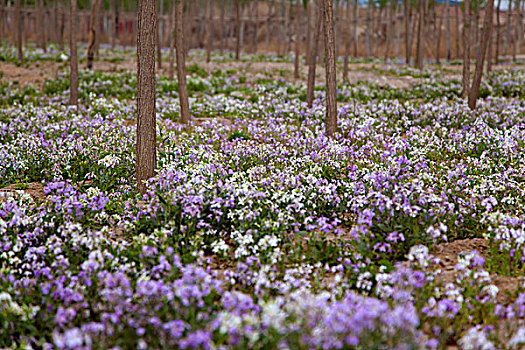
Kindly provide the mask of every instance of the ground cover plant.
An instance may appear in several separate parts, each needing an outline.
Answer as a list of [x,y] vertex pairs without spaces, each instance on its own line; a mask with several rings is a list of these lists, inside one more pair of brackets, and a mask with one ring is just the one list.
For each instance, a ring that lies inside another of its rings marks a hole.
[[[134,183],[136,97],[135,71],[80,71],[79,108],[67,107],[69,80],[66,69],[39,87],[1,82],[0,136],[0,348],[117,349],[445,349],[453,345],[465,349],[522,349],[525,345],[525,105],[522,98],[525,79],[522,70],[496,70],[486,79],[478,108],[472,112],[460,98],[459,76],[430,67],[422,73],[394,64],[369,63],[370,79],[352,83],[338,81],[338,132],[334,138],[324,136],[324,87],[317,86],[312,109],[305,104],[306,88],[301,81],[289,79],[281,65],[273,72],[256,71],[248,65],[259,62],[282,64],[294,60],[273,55],[242,56],[243,65],[231,65],[232,54],[212,55],[212,64],[204,64],[204,51],[191,51],[188,81],[192,119],[188,127],[181,124],[176,81],[157,76],[157,176],[150,180],[146,194],[138,195]],[[402,88],[376,81],[374,74],[414,78]],[[106,50],[108,61],[115,57],[130,59],[125,52]],[[34,55],[30,66],[49,57]],[[353,71],[365,71],[360,64]]]

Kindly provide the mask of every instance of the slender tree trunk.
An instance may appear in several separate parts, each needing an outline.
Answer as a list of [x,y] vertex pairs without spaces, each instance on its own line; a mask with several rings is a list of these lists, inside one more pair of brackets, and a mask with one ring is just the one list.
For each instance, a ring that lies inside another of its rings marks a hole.
[[[474,44],[474,55],[477,59],[478,55],[479,47],[479,20],[480,4],[478,3],[474,3],[475,7],[475,12],[473,17],[474,19],[474,25],[473,23],[474,30],[474,34],[473,32],[474,38],[473,40]],[[472,33],[472,27],[471,29],[471,35]],[[472,42],[472,37],[471,39],[471,44]],[[471,19],[472,21],[472,17],[471,15]]]
[[311,34],[311,6],[308,0],[305,4],[306,4],[306,42],[305,63],[307,67],[309,64],[310,54]]
[[258,45],[257,36],[259,24],[258,20],[259,10],[259,5],[258,0],[254,0],[254,12],[253,16],[254,18],[253,25],[252,46],[252,54],[256,54],[258,49]]
[[266,23],[266,50],[269,50],[270,48],[270,38],[272,25],[271,24],[271,19],[274,12],[275,5],[274,0],[271,0],[270,2],[267,20]]
[[393,26],[392,22],[393,24],[394,9],[393,7],[395,3],[394,1],[389,7],[387,3],[387,6],[385,10],[387,14],[386,35],[385,33],[386,40],[385,45],[386,45],[385,49],[384,60],[386,61],[388,58],[390,54],[390,50],[391,42],[393,38],[392,32]]
[[139,0],[138,19],[137,50],[138,61],[137,78],[137,120],[136,167],[136,178],[138,187],[141,193],[145,193],[146,189],[145,181],[155,176],[156,162],[156,117],[155,94],[155,47],[157,32],[157,5],[155,0]]
[[[436,50],[436,63],[439,64],[440,64],[440,54],[441,34],[441,29],[443,24],[443,20],[444,16],[442,14],[439,19],[439,23],[436,32],[437,37]],[[447,2],[448,4],[448,0],[446,0]],[[437,6],[436,4],[433,6]]]
[[455,8],[456,24],[456,36],[455,34],[456,41],[455,39],[456,45],[456,58],[462,57],[460,55],[460,38],[461,34],[460,29],[460,18],[459,9],[460,7],[459,2],[456,1],[454,8]]
[[463,33],[463,45],[464,43],[463,52],[463,63],[462,80],[463,86],[462,97],[465,98],[469,95],[470,77],[470,22],[470,4],[469,0],[464,0],[464,7],[463,16],[464,20]]
[[486,57],[487,65],[487,74],[491,74],[490,73],[492,69],[492,65],[493,37],[493,30],[491,30],[489,34],[489,41],[487,53],[487,59]]
[[446,33],[447,57],[447,61],[450,62],[451,60],[451,40],[450,35],[451,37],[450,20],[450,0],[445,0],[446,2],[445,17],[446,15]]
[[[59,22],[58,41],[59,49],[60,51],[64,51],[64,35],[66,19],[65,14],[67,6],[66,5],[66,0],[63,0],[62,4],[59,10],[60,21]],[[59,1],[61,0],[56,0]]]
[[103,9],[104,1],[100,0],[97,7],[96,12],[97,10],[97,18],[96,22],[97,30],[97,34],[95,37],[95,47],[94,45],[95,60],[99,60],[100,59],[100,55],[99,50],[102,37],[104,33],[103,19],[104,7]]
[[521,7],[521,1],[517,0],[516,7],[516,29],[515,27],[516,33],[516,39],[513,54],[513,62],[516,62],[516,56],[520,53],[521,45],[521,41],[523,33],[523,21]]
[[336,89],[336,68],[335,47],[334,26],[333,5],[331,0],[321,0],[323,4],[324,24],[325,54],[326,87],[326,104],[325,127],[325,132],[328,137],[333,137],[337,130],[337,112]]
[[89,36],[89,40],[87,56],[87,69],[93,69],[94,52],[98,26],[97,25],[97,10],[100,0],[92,0],[91,3],[90,29]]
[[358,55],[358,31],[357,31],[359,15],[359,4],[358,0],[355,0],[354,5],[354,12],[353,17],[354,15],[353,22],[353,38],[354,52],[354,56],[357,57]]
[[[157,13],[157,27],[155,39],[156,44],[157,62],[157,68],[159,72],[161,71],[162,67],[162,41],[161,37],[162,23],[163,9],[162,7],[163,3],[161,0]],[[158,2],[157,5],[158,7]]]
[[[350,27],[347,25],[345,25],[346,29],[344,32],[345,33],[344,38],[344,44],[345,50],[344,54],[343,73],[343,79],[344,81],[348,81],[348,66],[349,62],[350,42]],[[345,23],[349,24],[350,22],[350,5],[349,1],[347,1],[345,7],[346,5],[346,10]]]
[[500,52],[500,23],[500,12],[501,0],[498,0],[497,5],[497,13],[496,18],[497,22],[496,31],[496,46],[495,59],[494,64],[498,64]]
[[297,79],[299,78],[299,71],[300,39],[301,34],[300,21],[300,14],[302,3],[301,5],[301,0],[296,0],[295,26],[295,47],[294,70],[294,78]]
[[221,30],[222,43],[220,51],[222,55],[227,47],[227,43],[226,38],[227,34],[225,18],[225,0],[221,0],[220,20],[221,26],[220,32]]
[[213,42],[214,38],[212,33],[213,27],[212,19],[213,21],[213,15],[212,11],[213,5],[212,0],[206,0],[206,6],[208,18],[207,29],[206,55],[206,62],[209,63],[211,59],[211,54]]
[[176,40],[177,68],[178,86],[181,114],[181,122],[188,125],[190,118],[190,112],[188,96],[185,61],[184,45],[183,28],[183,4],[182,0],[176,0],[176,17],[175,21],[176,27]]
[[402,12],[403,10],[399,4],[397,4],[396,7],[397,8],[396,14],[394,18],[394,25],[397,29],[395,43],[395,57],[399,57],[400,49],[401,38],[402,22],[398,22],[398,16],[400,17],[404,16]]
[[334,33],[336,42],[335,49],[335,53],[336,61],[337,63],[337,58],[340,57],[341,37],[341,12],[340,5],[341,1],[339,0],[335,0],[333,6],[335,6],[334,21],[335,31]]
[[37,5],[38,3],[37,16],[37,28],[39,28],[38,33],[38,47],[42,49],[45,53],[46,51],[46,42],[45,33],[44,14],[45,16],[44,9],[44,4],[43,0],[38,0]]
[[173,81],[174,77],[174,48],[175,44],[174,31],[175,31],[174,24],[175,10],[176,12],[175,0],[170,0],[170,10],[168,19],[169,35],[169,58],[168,75],[169,81]]
[[503,56],[507,56],[508,54],[508,47],[510,43],[511,29],[511,19],[512,1],[508,0],[507,18],[506,23],[506,27],[504,40],[503,51]]
[[366,52],[367,58],[371,58],[371,33],[372,29],[371,22],[371,14],[373,7],[373,0],[369,0],[366,12],[366,25],[365,38]]
[[468,101],[468,105],[470,109],[475,109],[479,92],[480,85],[483,72],[483,66],[492,27],[492,18],[493,14],[494,0],[488,0],[488,3],[486,9],[482,35],[480,45],[478,52],[478,56],[476,59],[476,66],[472,86],[469,92]]
[[317,0],[314,7],[315,11],[315,20],[314,35],[312,44],[310,48],[309,56],[309,60],[310,64],[308,68],[308,77],[307,88],[306,101],[309,108],[311,108],[313,104],[314,94],[315,80],[317,61],[318,52],[319,48],[319,42],[323,27],[322,9],[320,2],[324,0]]
[[77,0],[71,0],[70,9],[70,32],[69,36],[70,42],[70,97],[69,104],[72,105],[78,106],[78,69],[77,46]]
[[412,53],[411,46],[410,33],[411,15],[411,11],[410,4],[409,0],[404,0],[405,22],[405,50],[406,64],[410,66],[411,60],[411,51]]
[[418,0],[418,13],[419,11],[418,20],[418,30],[417,34],[416,53],[416,67],[421,70],[423,69],[423,64],[424,42],[423,44],[424,37],[423,33],[424,29],[424,0]]
[[118,32],[119,28],[118,23],[118,0],[111,0],[110,3],[111,19],[110,23],[111,31],[111,47],[114,51],[116,45],[116,41],[118,37]]
[[240,57],[240,45],[241,37],[240,33],[241,29],[241,13],[240,0],[235,0],[236,20],[236,38],[235,55],[235,59],[238,61]]
[[5,34],[4,25],[4,18],[5,4],[5,0],[0,0],[0,39],[3,39]]
[[16,33],[16,42],[18,58],[18,64],[22,64],[23,62],[22,36],[22,28],[21,11],[21,7],[20,0],[15,0],[15,8],[14,25]]

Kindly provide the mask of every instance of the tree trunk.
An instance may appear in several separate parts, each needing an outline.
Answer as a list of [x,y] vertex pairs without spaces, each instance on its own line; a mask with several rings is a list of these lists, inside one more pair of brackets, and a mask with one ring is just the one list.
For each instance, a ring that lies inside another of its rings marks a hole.
[[17,48],[18,60],[18,64],[22,64],[23,62],[22,36],[22,28],[21,11],[21,7],[20,0],[15,0],[15,16],[14,24],[16,35],[16,40],[15,38]]
[[270,48],[270,38],[272,25],[271,24],[271,18],[274,13],[275,5],[274,0],[271,0],[270,2],[267,20],[266,23],[266,50],[269,50]]
[[[162,55],[161,48],[162,50],[161,33],[160,33],[162,26],[162,20],[163,10],[162,6],[163,4],[161,0],[161,2],[157,12],[157,28],[155,34],[156,51],[157,55],[157,70],[160,72],[162,68]],[[144,0],[139,0],[142,1]]]
[[[348,66],[349,62],[350,42],[350,28],[349,26],[345,26],[346,28],[344,36],[344,45],[345,49],[344,53],[343,72],[343,79],[344,81],[348,81]],[[347,24],[350,23],[350,5],[349,1],[347,1],[345,7],[346,5],[346,12],[345,21]]]
[[[474,41],[473,39],[474,45],[474,57],[478,57],[479,45],[479,20],[480,4],[476,2],[474,2],[475,8],[475,13],[473,17],[474,18],[474,22],[473,27],[474,27],[474,31],[473,36],[474,34]],[[471,28],[471,35],[472,33],[472,26]],[[472,37],[471,39],[471,44],[472,42]],[[472,21],[472,17],[471,15],[471,19]]]
[[46,51],[46,43],[45,32],[44,27],[45,29],[44,17],[45,13],[44,12],[44,4],[43,0],[38,0],[37,2],[38,6],[37,11],[37,28],[39,28],[38,33],[38,47],[42,49],[45,53]]
[[174,31],[175,30],[174,25],[174,20],[176,8],[174,0],[170,0],[170,10],[168,19],[169,35],[169,58],[168,75],[169,81],[173,82],[174,76],[174,48],[175,44]]
[[468,101],[468,105],[471,110],[475,109],[476,105],[483,72],[483,66],[492,27],[492,19],[494,3],[494,0],[488,0],[488,3],[486,9],[482,36],[480,41],[480,47],[478,51],[478,56],[476,59],[476,66],[472,86],[469,92]]
[[213,32],[213,11],[212,13],[213,4],[212,0],[206,0],[206,6],[208,18],[207,29],[206,53],[206,62],[209,63],[211,59],[211,53],[212,49],[213,41],[214,40],[212,30]]
[[97,10],[100,0],[92,0],[91,3],[90,29],[89,36],[89,40],[87,56],[87,68],[92,70],[93,66],[94,52],[98,26],[97,25]]
[[394,17],[394,25],[397,29],[395,44],[395,57],[398,57],[400,49],[401,37],[402,23],[398,23],[398,17],[397,12],[399,12],[399,17],[403,16],[402,15],[402,11],[403,11],[400,5],[398,3],[396,6],[397,9],[396,14]]
[[373,0],[369,0],[366,12],[366,25],[365,38],[366,52],[367,58],[371,58],[371,32],[372,28],[371,23],[371,13],[373,6]]
[[67,7],[66,4],[66,0],[63,0],[62,5],[59,11],[60,15],[59,27],[58,38],[58,43],[60,51],[64,51],[64,35],[66,18],[65,17],[65,12]]
[[190,113],[188,97],[185,62],[183,27],[183,5],[182,0],[176,0],[176,16],[175,20],[176,30],[176,43],[177,65],[178,88],[181,113],[181,122],[188,125],[190,118]]
[[423,44],[424,37],[423,33],[424,29],[424,0],[418,0],[418,13],[419,11],[418,20],[418,30],[417,34],[416,53],[416,66],[419,70],[423,70],[423,64],[424,42]]
[[326,84],[326,103],[325,126],[325,132],[328,137],[333,137],[337,130],[337,112],[336,89],[336,71],[335,48],[334,26],[333,5],[331,0],[320,0],[323,4],[324,24],[325,58]]
[[220,6],[220,26],[221,44],[220,53],[222,54],[226,48],[226,36],[227,30],[226,32],[225,12],[225,0],[222,0]]
[[410,37],[411,11],[410,4],[409,0],[404,0],[405,23],[405,50],[406,64],[410,66],[411,58],[411,42]]
[[311,108],[313,104],[316,71],[318,51],[319,49],[319,42],[321,34],[323,29],[323,25],[322,10],[320,2],[321,0],[317,0],[314,7],[315,11],[315,20],[314,35],[312,44],[310,48],[309,57],[309,61],[310,63],[308,71],[308,77],[307,88],[306,101],[309,108]]
[[112,29],[111,30],[111,48],[115,50],[116,43],[119,33],[118,34],[119,29],[119,25],[118,4],[118,0],[111,0],[110,3],[110,10],[112,15],[111,17],[111,21],[110,25]]
[[456,26],[456,36],[455,34],[456,41],[456,58],[459,59],[460,55],[460,17],[459,10],[460,6],[458,2],[456,0],[455,6]]
[[386,61],[388,58],[390,54],[390,50],[391,42],[393,38],[392,32],[393,28],[393,22],[394,10],[395,2],[391,2],[393,3],[391,5],[386,7],[387,16],[386,33],[385,37],[386,37],[384,60]]
[[70,11],[70,33],[69,37],[70,41],[70,97],[69,104],[72,105],[78,106],[78,69],[77,46],[77,5],[77,0],[71,0]]
[[463,19],[464,17],[463,35],[462,33],[464,47],[463,48],[463,60],[462,81],[463,89],[462,94],[462,98],[466,98],[469,94],[470,76],[470,13],[470,5],[469,0],[464,0],[464,4]]
[[305,47],[306,45],[305,52],[305,63],[307,67],[309,64],[310,54],[311,34],[311,6],[308,0],[305,4],[306,4],[306,32]]
[[240,42],[241,38],[240,34],[241,26],[241,15],[240,0],[235,0],[236,20],[236,38],[235,55],[235,59],[238,61],[240,57]]
[[136,177],[138,189],[143,194],[146,190],[146,181],[155,175],[156,163],[156,118],[155,95],[155,47],[157,32],[157,6],[155,0],[139,0],[138,19],[137,48],[138,63],[137,76],[137,125],[136,130],[137,134],[136,149]]
[[496,44],[494,62],[496,64],[498,64],[500,51],[500,12],[501,0],[498,0],[497,7],[497,13],[496,18],[497,22],[496,31]]
[[254,17],[253,24],[252,46],[252,53],[256,55],[258,48],[257,36],[258,30],[258,6],[259,8],[258,0],[255,0],[253,6],[254,6],[254,10],[253,17]]
[[507,18],[506,23],[506,27],[504,40],[503,51],[503,56],[507,56],[508,52],[507,53],[508,46],[510,42],[511,30],[511,15],[512,1],[508,0]]
[[301,5],[301,0],[296,0],[295,26],[295,46],[294,69],[294,78],[297,79],[299,78],[299,70],[300,38],[301,34],[300,21],[300,12],[302,4]]
[[[444,16],[442,15],[441,14],[439,21],[436,32],[437,37],[436,50],[436,63],[439,64],[440,64],[440,54],[441,34],[441,29],[443,24],[443,20]],[[434,6],[437,6],[435,3]],[[448,4],[448,0],[446,0],[447,2]]]
[[97,27],[97,34],[95,37],[95,47],[94,45],[95,60],[99,60],[100,58],[100,50],[99,50],[102,37],[104,33],[103,19],[104,7],[103,9],[104,2],[101,0],[98,4],[96,11],[97,11],[97,19],[96,23]]
[[517,0],[516,9],[516,29],[515,27],[516,33],[516,38],[515,45],[513,53],[513,62],[516,62],[516,56],[520,53],[521,45],[521,41],[523,33],[523,21],[521,7],[521,1]]
[[353,21],[354,21],[353,26],[353,38],[354,52],[354,56],[357,57],[358,55],[358,34],[357,29],[358,25],[359,13],[359,4],[358,0],[355,0],[354,4],[354,8]]
[[447,55],[447,61],[450,62],[451,60],[451,40],[450,35],[451,37],[450,20],[450,0],[445,0],[446,2],[445,17],[446,15],[446,35]]

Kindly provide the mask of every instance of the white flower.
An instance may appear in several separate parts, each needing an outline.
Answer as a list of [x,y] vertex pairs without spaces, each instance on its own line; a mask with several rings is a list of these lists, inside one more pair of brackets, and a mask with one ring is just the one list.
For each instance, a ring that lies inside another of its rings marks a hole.
[[511,349],[519,349],[523,347],[525,347],[525,326],[522,326],[517,330],[507,344],[508,348]]
[[480,326],[476,326],[467,331],[465,335],[458,342],[462,350],[492,350],[496,348],[492,342],[488,340],[486,334]]

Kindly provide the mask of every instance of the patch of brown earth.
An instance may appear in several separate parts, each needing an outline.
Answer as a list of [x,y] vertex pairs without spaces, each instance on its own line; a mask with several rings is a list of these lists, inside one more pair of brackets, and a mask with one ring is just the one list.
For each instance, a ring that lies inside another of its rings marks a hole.
[[21,86],[32,86],[37,89],[41,89],[45,80],[48,79],[56,79],[59,68],[59,63],[52,61],[40,61],[37,63],[30,62],[19,66],[11,62],[0,62],[0,71],[3,75],[0,81],[11,82],[17,82]]
[[17,189],[20,185],[12,184],[6,187],[0,188],[0,200],[4,200],[15,195],[18,192],[23,192],[30,195],[34,199],[45,200],[46,196],[44,193],[44,187],[42,183],[36,182],[26,184],[21,186],[28,188]]

